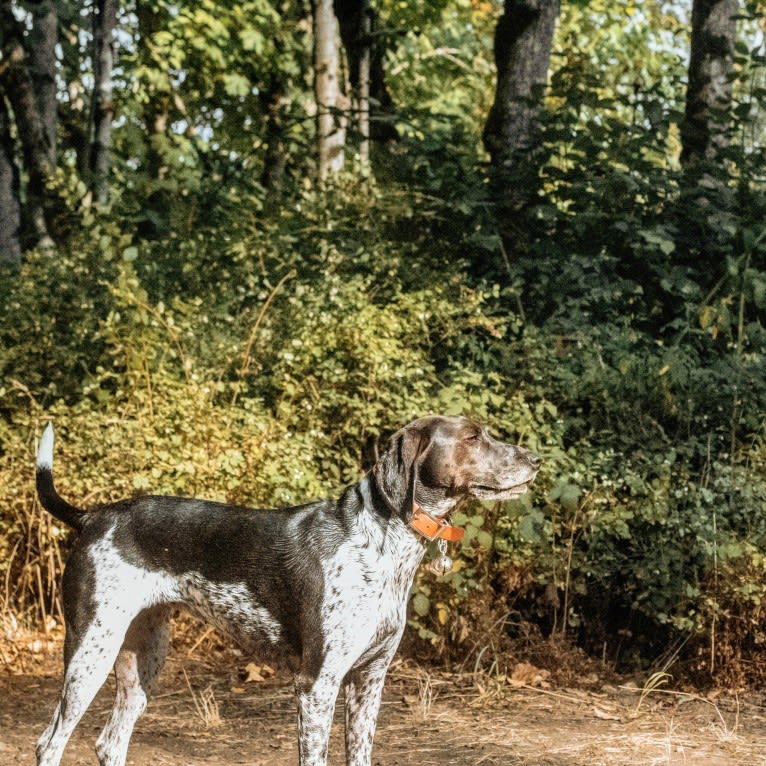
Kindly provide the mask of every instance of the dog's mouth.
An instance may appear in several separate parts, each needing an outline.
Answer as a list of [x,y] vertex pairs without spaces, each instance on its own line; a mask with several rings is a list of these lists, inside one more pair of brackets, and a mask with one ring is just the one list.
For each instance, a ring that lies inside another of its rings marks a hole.
[[494,500],[511,500],[520,497],[528,491],[531,481],[529,481],[503,488],[493,486],[476,484],[469,487],[470,494],[479,499]]

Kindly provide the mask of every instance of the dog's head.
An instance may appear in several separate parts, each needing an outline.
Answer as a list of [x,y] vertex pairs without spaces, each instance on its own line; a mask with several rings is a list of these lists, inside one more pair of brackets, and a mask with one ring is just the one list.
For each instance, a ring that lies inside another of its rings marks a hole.
[[536,454],[524,448],[503,443],[491,437],[483,426],[465,417],[428,416],[410,423],[392,436],[386,451],[374,465],[372,473],[378,488],[388,506],[406,522],[410,519],[415,503],[432,516],[445,516],[464,496],[488,500],[507,500],[521,496],[535,478],[542,460]]

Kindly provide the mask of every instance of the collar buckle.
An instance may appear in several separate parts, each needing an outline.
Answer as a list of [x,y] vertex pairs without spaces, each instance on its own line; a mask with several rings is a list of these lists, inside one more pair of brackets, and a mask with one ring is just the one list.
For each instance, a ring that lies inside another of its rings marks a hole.
[[409,522],[409,527],[426,539],[432,541],[438,539],[448,541],[458,541],[462,539],[464,535],[464,530],[458,527],[452,525],[444,518],[436,518],[424,511],[416,504],[413,507],[413,515]]

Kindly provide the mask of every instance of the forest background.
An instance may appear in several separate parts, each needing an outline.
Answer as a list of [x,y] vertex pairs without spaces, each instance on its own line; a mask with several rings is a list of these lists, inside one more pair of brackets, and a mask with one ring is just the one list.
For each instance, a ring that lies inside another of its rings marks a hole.
[[260,506],[286,505],[332,494],[366,470],[392,430],[428,412],[467,413],[491,424],[498,435],[538,450],[546,461],[532,493],[512,503],[469,506],[454,519],[467,530],[456,571],[440,581],[424,572],[413,590],[411,646],[474,668],[502,667],[522,645],[528,657],[542,657],[551,642],[578,647],[616,670],[657,669],[702,683],[762,684],[766,676],[766,377],[765,72],[763,3],[730,1],[506,0],[312,0],[122,0],[0,0],[0,613],[4,625],[60,625],[59,577],[69,533],[36,506],[33,470],[35,440],[49,418],[56,424],[58,489],[80,505],[147,491],[194,495]]

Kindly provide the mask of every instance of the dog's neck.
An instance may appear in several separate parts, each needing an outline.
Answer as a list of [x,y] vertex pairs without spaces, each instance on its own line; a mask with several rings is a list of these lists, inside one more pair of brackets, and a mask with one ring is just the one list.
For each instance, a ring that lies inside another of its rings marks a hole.
[[364,509],[374,518],[384,535],[401,534],[405,539],[411,537],[417,540],[417,536],[413,534],[402,517],[393,512],[380,491],[374,478],[369,473],[357,485],[358,490]]
[[464,530],[450,524],[447,519],[447,515],[455,503],[452,501],[446,511],[441,506],[435,514],[430,508],[423,508],[417,502],[413,503],[412,514],[407,522],[393,514],[381,494],[373,477],[368,475],[358,483],[358,490],[361,496],[363,507],[371,512],[375,517],[385,519],[387,529],[392,524],[403,527],[421,543],[427,542],[438,539],[449,541],[459,541],[464,536]]
[[446,495],[443,489],[431,488],[421,485],[417,486],[410,513],[405,514],[403,509],[398,512],[389,504],[379,486],[373,473],[368,473],[357,485],[364,506],[380,517],[387,520],[395,516],[403,519],[419,512],[426,514],[435,519],[442,519],[447,517],[459,502],[459,497]]

